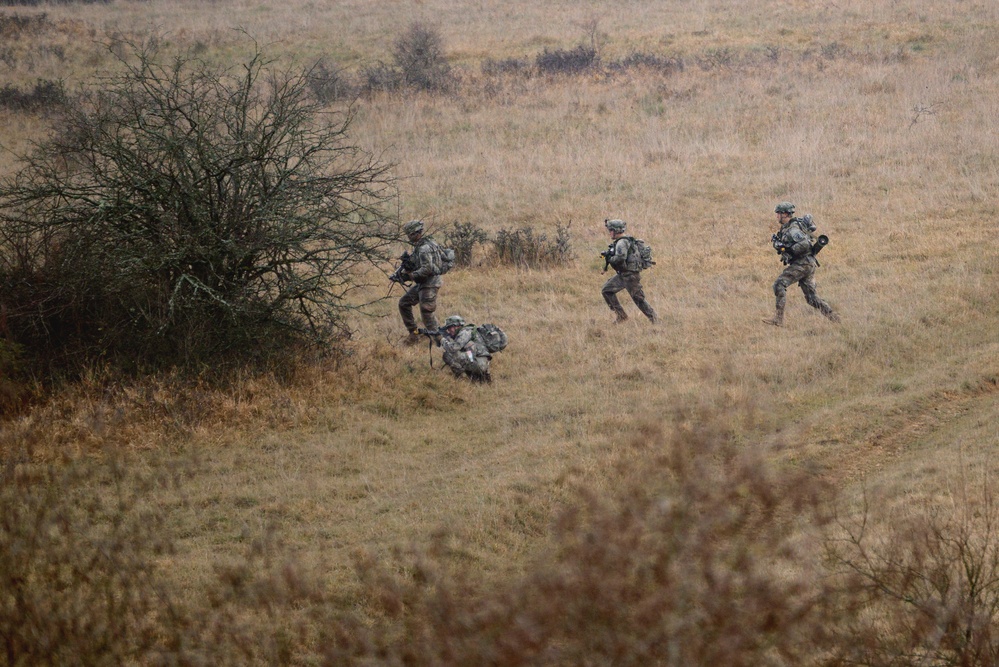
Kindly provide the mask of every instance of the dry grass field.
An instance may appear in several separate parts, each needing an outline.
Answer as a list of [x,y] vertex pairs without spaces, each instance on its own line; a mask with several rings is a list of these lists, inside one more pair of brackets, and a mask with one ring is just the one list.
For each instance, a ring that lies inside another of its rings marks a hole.
[[[191,386],[169,376],[109,383],[99,374],[0,426],[7,476],[78,461],[120,462],[130,472],[115,485],[102,476],[65,491],[67,498],[128,494],[172,545],[154,559],[158,580],[194,606],[233,564],[264,542],[261,573],[288,561],[311,572],[334,612],[357,612],[369,628],[381,616],[358,562],[406,572],[406,549],[429,553],[487,586],[468,590],[519,590],[570,548],[558,540],[567,512],[592,501],[615,507],[627,494],[679,474],[657,465],[672,447],[719,465],[711,484],[734,485],[716,508],[757,493],[732,472],[751,456],[786,493],[823,490],[846,518],[868,509],[873,534],[933,516],[975,517],[989,515],[999,440],[999,250],[993,233],[999,206],[999,5],[984,0],[938,1],[667,0],[499,2],[495,0],[293,0],[286,2],[153,0],[104,4],[0,8],[0,17],[45,15],[36,32],[1,36],[0,84],[27,85],[45,77],[79,85],[111,63],[102,42],[160,35],[171,46],[237,62],[250,36],[276,56],[307,62],[324,56],[352,75],[391,57],[393,40],[414,21],[439,30],[459,84],[449,93],[383,92],[359,98],[352,139],[397,166],[400,219],[423,218],[439,238],[454,222],[471,223],[491,234],[528,227],[549,235],[567,224],[576,261],[549,269],[520,269],[492,261],[486,252],[445,277],[438,314],[498,323],[511,342],[494,360],[492,386],[455,382],[428,346],[404,347],[395,303],[400,291],[374,273],[369,306],[352,323],[356,333],[338,359],[308,362],[282,377],[249,375],[225,387]],[[784,328],[761,323],[773,310],[772,282],[782,268],[770,245],[776,202],[793,200],[832,241],[819,258],[818,289],[843,318],[834,325],[807,306],[797,286],[790,289]],[[630,320],[616,327],[601,297],[605,217],[622,218],[655,249],[657,265],[642,275],[646,293],[663,321],[652,328],[625,297]],[[488,73],[482,64],[579,46],[596,46],[602,65],[578,74]],[[45,130],[44,118],[0,108],[0,171],[15,169],[14,155]],[[253,654],[263,663],[335,664],[347,654],[308,658],[306,647],[325,639],[284,638],[293,649]],[[550,664],[541,654],[521,662],[454,650],[405,664]],[[635,53],[662,55],[683,68],[609,67]],[[627,647],[617,660],[562,657],[551,664],[642,664]],[[805,664],[772,645],[755,664]],[[781,539],[806,541],[809,520]],[[790,501],[776,513],[786,519],[799,507]],[[686,664],[718,664],[703,652]],[[719,433],[727,451],[704,445]]]

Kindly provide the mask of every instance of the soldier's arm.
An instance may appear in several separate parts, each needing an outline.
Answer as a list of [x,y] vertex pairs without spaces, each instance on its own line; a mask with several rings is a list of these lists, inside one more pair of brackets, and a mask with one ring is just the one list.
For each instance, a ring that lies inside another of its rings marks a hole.
[[609,258],[609,262],[612,267],[616,269],[621,269],[625,268],[629,248],[626,239],[617,239],[614,243],[614,254]]
[[472,328],[463,328],[457,332],[454,338],[454,345],[457,349],[464,350],[468,347],[472,341]]
[[789,241],[793,244],[789,246],[789,251],[795,258],[810,253],[811,245],[809,237],[801,231],[796,229],[791,232]]

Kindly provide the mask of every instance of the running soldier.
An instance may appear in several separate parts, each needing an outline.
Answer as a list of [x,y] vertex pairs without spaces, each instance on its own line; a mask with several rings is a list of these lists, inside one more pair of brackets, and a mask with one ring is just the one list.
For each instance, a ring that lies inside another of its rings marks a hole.
[[658,321],[658,315],[646,299],[641,283],[642,258],[637,250],[635,239],[625,235],[627,225],[625,221],[617,219],[607,219],[604,224],[612,239],[608,249],[601,254],[605,259],[605,271],[609,265],[617,273],[605,283],[602,289],[602,296],[616,317],[615,324],[621,323],[627,320],[628,316],[618,300],[617,293],[626,290],[640,311],[655,325]]
[[772,244],[786,267],[773,284],[773,289],[776,299],[776,308],[774,316],[762,322],[776,326],[783,326],[787,288],[794,283],[798,283],[809,305],[818,310],[831,321],[838,322],[839,317],[828,304],[817,295],[814,275],[818,264],[816,257],[812,233],[816,229],[809,216],[802,218],[794,217],[795,205],[790,202],[781,202],[775,207],[776,219],[779,229],[772,237]]

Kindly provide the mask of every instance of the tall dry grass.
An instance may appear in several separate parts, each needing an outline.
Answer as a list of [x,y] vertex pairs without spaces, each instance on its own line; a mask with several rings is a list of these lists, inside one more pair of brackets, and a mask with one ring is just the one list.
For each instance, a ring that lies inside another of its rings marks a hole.
[[[785,501],[814,484],[839,488],[842,517],[855,517],[868,497],[870,535],[899,538],[891,527],[927,518],[927,506],[983,507],[961,480],[989,479],[994,469],[997,259],[991,228],[997,192],[997,7],[985,2],[838,3],[812,6],[783,2],[501,4],[428,0],[411,3],[152,3],[45,7],[56,29],[19,44],[12,82],[60,76],[78,80],[105,61],[91,35],[148,35],[158,25],[176,46],[204,48],[206,56],[226,58],[243,48],[235,26],[303,61],[323,53],[355,69],[389,58],[392,42],[410,19],[437,25],[462,79],[453,96],[379,95],[360,99],[354,137],[394,161],[403,180],[400,218],[423,217],[438,231],[457,220],[493,233],[526,225],[549,233],[570,222],[576,263],[543,271],[478,264],[446,275],[439,314],[499,323],[512,344],[493,361],[493,386],[456,385],[424,347],[402,348],[394,298],[373,305],[340,363],[192,388],[171,377],[118,386],[100,376],[1,428],[10,470],[123,452],[130,468],[175,480],[141,487],[172,550],[148,558],[162,589],[175,596],[177,646],[184,627],[212,628],[219,648],[244,647],[224,659],[206,635],[189,636],[194,657],[278,663],[339,658],[455,662],[473,654],[495,664],[600,664],[645,656],[628,634],[641,607],[668,625],[700,617],[665,607],[669,582],[639,577],[648,563],[696,564],[699,551],[670,551],[656,506],[628,495],[675,492],[655,484],[657,454],[676,442],[646,435],[641,455],[627,445],[643,423],[681,432],[722,419],[727,447],[760,451],[762,476],[797,480]],[[765,327],[779,264],[769,247],[774,203],[785,198],[812,214],[832,242],[820,255],[819,291],[843,315],[840,327],[825,322],[791,289],[786,328]],[[617,328],[599,295],[606,217],[622,217],[655,248],[658,263],[642,280],[664,324],[652,330],[637,318]],[[572,78],[483,74],[482,60],[521,57],[594,42],[606,62],[637,51],[684,59],[683,71],[601,70]],[[786,636],[746,623],[744,664],[798,664],[841,646],[802,625]],[[711,539],[751,550],[753,569],[775,543],[751,538],[812,539],[787,522],[789,507],[730,544],[724,530]],[[798,571],[760,568],[751,574],[807,619],[862,604],[855,597],[827,610],[801,606]],[[703,612],[711,598],[737,600],[718,622],[762,614],[755,597],[687,589],[689,606]],[[3,146],[24,147],[43,122],[4,110]],[[725,475],[701,480],[703,493],[728,491],[753,509],[757,488]],[[858,647],[899,646],[870,611],[870,626],[854,627]],[[706,402],[754,410],[751,421],[680,410]],[[694,463],[729,462],[697,438],[681,440]],[[617,561],[584,540],[586,534],[651,561]],[[77,55],[62,63],[41,57],[46,38]],[[707,528],[726,517],[724,494],[703,510]],[[587,613],[591,599],[618,602],[623,614]],[[425,572],[392,552],[400,545],[422,555]],[[394,612],[375,603],[393,591],[408,596]],[[107,478],[80,483],[80,494],[108,492]],[[721,575],[741,571],[731,563],[706,562]],[[658,656],[669,655],[668,642],[644,645]],[[925,637],[947,625],[931,614]],[[681,656],[708,665],[709,652]],[[447,527],[446,550],[431,536]],[[15,494],[4,507],[26,508]]]

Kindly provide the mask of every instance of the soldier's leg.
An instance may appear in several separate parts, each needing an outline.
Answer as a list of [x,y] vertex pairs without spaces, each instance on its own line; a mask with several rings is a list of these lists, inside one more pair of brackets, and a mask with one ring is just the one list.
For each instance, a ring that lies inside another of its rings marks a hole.
[[653,324],[659,320],[655,311],[646,299],[640,280],[640,274],[637,273],[625,279],[626,288],[633,301],[638,308]]
[[425,328],[429,330],[435,331],[439,328],[435,313],[437,306],[437,296],[439,288],[435,286],[422,286],[418,291],[419,304],[421,315]]
[[398,305],[399,310],[403,324],[410,333],[415,335],[418,327],[413,312],[413,307],[420,303],[420,285],[412,285],[399,300]]
[[787,287],[797,281],[799,277],[793,265],[787,267],[774,282],[773,289],[775,296],[775,313],[772,318],[762,320],[766,323],[778,326],[783,325],[786,302],[786,293]]
[[449,346],[442,346],[443,350],[442,358],[449,368],[454,376],[454,377],[459,378],[463,376],[465,371],[465,367],[462,362],[462,355],[453,351]]
[[807,303],[814,308],[820,311],[822,315],[835,322],[839,322],[839,317],[833,310],[830,305],[817,295],[815,277],[814,279],[814,268],[811,273],[799,281],[799,285],[805,297]]
[[625,284],[619,275],[615,275],[608,280],[604,285],[601,292],[605,301],[616,316],[616,322],[621,322],[627,319],[627,316],[617,297],[617,293],[626,288]]
[[491,357],[488,355],[477,355],[469,368],[469,377],[474,381],[488,383],[492,382],[489,368]]

